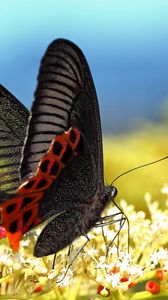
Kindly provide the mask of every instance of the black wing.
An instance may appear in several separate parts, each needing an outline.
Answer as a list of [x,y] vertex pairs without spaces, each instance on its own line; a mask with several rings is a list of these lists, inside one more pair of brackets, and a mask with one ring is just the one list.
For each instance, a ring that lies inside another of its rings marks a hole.
[[[21,178],[26,179],[30,177],[36,172],[39,161],[47,151],[53,138],[59,133],[72,127],[76,127],[80,130],[82,137],[82,143],[79,155],[66,165],[58,178],[44,194],[43,198],[40,203],[39,217],[42,221],[51,216],[56,215],[56,216],[41,233],[36,245],[34,253],[37,256],[49,255],[63,248],[73,240],[79,233],[79,228],[74,232],[73,224],[75,223],[77,228],[82,216],[82,203],[90,205],[90,201],[94,202],[95,196],[104,193],[102,142],[100,119],[97,98],[91,74],[84,55],[78,47],[69,41],[60,39],[53,42],[48,48],[42,60],[38,79],[38,83],[35,95],[35,100],[32,107],[32,116],[30,121],[23,153],[23,159],[21,165]],[[25,134],[23,122],[23,115],[19,120],[20,113],[23,109],[19,108],[19,113],[15,114],[13,118],[16,130],[12,131],[14,144],[11,150],[14,154],[13,156],[15,167],[14,172],[18,171],[21,151],[16,154],[16,147],[22,148],[24,137],[19,136]],[[61,229],[62,239],[59,244],[60,234]],[[18,142],[14,135],[17,131]],[[71,227],[71,231],[67,231],[69,226]],[[27,125],[27,118],[24,125]]]
[[[83,134],[89,146],[94,159],[93,164],[95,179],[94,190],[98,188],[103,189],[103,173],[102,144],[101,129],[99,111],[96,93],[90,71],[84,55],[78,47],[71,42],[63,39],[57,39],[48,48],[42,60],[38,78],[38,83],[35,95],[35,100],[32,107],[32,116],[30,123],[27,140],[25,145],[24,154],[21,170],[22,179],[29,178],[36,171],[39,160],[48,149],[51,142],[57,133],[68,129],[72,126],[77,127]],[[88,182],[93,174],[88,174]],[[82,170],[77,169],[80,174]],[[70,170],[70,172],[73,179],[73,174]],[[71,183],[72,179],[68,178]]]
[[72,126],[78,128],[82,134],[83,140],[82,154],[72,160],[62,171],[59,177],[45,193],[40,205],[39,218],[43,220],[59,212],[73,207],[79,202],[88,202],[94,197],[96,192],[104,192],[103,168],[101,128],[98,103],[93,81],[88,65],[84,56],[80,49],[72,43],[65,40],[60,39],[53,42],[48,48],[42,60],[38,78],[38,83],[35,95],[35,100],[32,107],[32,116],[29,127],[27,140],[25,146],[21,172],[22,179],[26,179],[32,176],[36,171],[38,163],[41,158],[48,149],[53,138],[61,131],[67,130]]
[[29,115],[29,111],[7,90],[0,84],[0,190],[6,192],[11,193],[15,192],[20,183],[19,172],[22,153],[23,146],[26,134],[26,130],[28,122]]

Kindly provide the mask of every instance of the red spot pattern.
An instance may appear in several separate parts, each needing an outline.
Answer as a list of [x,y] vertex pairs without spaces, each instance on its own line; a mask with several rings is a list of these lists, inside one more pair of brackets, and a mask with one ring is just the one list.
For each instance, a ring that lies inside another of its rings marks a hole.
[[[39,204],[43,197],[44,193],[58,177],[61,171],[66,165],[74,156],[78,155],[78,147],[81,140],[81,135],[78,129],[71,127],[68,131],[56,136],[51,143],[50,147],[48,151],[42,158],[39,164],[35,175],[25,182],[21,184],[17,190],[16,198],[14,197],[1,203],[0,207],[1,211],[2,227],[0,227],[0,238],[2,238],[6,235],[13,250],[18,251],[22,235],[32,228],[42,222],[41,221],[38,216],[39,210]],[[64,157],[64,162],[61,161],[69,148],[71,150],[69,156]],[[58,146],[55,152],[54,147]]]

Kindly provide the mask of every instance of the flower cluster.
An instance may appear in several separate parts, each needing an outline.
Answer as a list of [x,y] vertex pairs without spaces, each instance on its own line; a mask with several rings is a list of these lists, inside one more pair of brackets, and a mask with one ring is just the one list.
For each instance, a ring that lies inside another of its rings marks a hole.
[[[83,249],[81,248],[86,241],[86,237],[82,237],[75,241],[71,248],[70,254],[67,248],[57,254],[54,268],[52,268],[53,260],[53,255],[41,258],[35,258],[32,254],[35,242],[39,233],[40,228],[32,231],[26,234],[21,243],[21,248],[19,253],[15,253],[8,247],[7,242],[1,242],[0,251],[0,269],[1,273],[0,286],[0,295],[7,299],[16,295],[22,299],[27,299],[36,295],[41,295],[53,291],[58,299],[71,299],[72,289],[76,288],[76,293],[72,298],[79,298],[83,289],[87,292],[86,282],[90,282],[89,289],[92,285],[100,296],[108,296],[114,299],[133,299],[136,292],[136,299],[142,299],[157,293],[163,294],[168,293],[168,250],[166,247],[168,240],[167,230],[168,226],[168,211],[167,207],[163,212],[159,207],[158,202],[151,202],[151,194],[146,194],[145,199],[149,213],[148,219],[143,211],[136,212],[133,205],[127,205],[125,200],[120,200],[120,208],[126,213],[129,220],[129,228],[127,220],[124,220],[122,212],[118,215],[119,210],[115,207],[109,207],[103,214],[113,216],[114,223],[108,226],[94,228],[89,234],[89,241]],[[161,192],[168,195],[168,189],[165,185]],[[84,288],[78,288],[82,285]]]

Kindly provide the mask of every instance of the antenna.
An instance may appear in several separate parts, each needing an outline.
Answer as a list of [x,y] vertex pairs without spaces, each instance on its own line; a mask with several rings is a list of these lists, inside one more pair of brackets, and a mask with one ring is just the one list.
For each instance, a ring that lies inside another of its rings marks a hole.
[[138,169],[143,168],[150,165],[160,162],[164,160],[168,159],[168,156],[164,156],[166,157],[163,157],[157,160],[144,164],[141,165],[128,170],[129,171],[126,171],[119,175],[112,181],[111,185],[113,185],[113,183],[121,177],[129,173]]

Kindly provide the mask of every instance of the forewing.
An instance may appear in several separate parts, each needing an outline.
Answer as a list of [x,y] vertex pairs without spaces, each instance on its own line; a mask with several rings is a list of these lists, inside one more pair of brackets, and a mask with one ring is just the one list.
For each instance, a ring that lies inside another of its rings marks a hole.
[[23,146],[26,133],[27,123],[28,125],[29,112],[12,94],[1,85],[0,86],[0,190],[5,192],[12,193],[16,190],[19,185],[20,181],[19,176],[20,163],[21,159]]
[[[81,131],[85,138],[85,142],[89,145],[94,160],[93,164],[95,179],[93,188],[94,192],[100,185],[103,189],[103,174],[102,151],[101,129],[99,111],[97,98],[91,74],[88,65],[84,56],[80,49],[70,41],[58,39],[49,46],[42,60],[38,78],[38,83],[35,95],[35,99],[32,108],[32,117],[30,122],[27,140],[25,145],[24,154],[21,170],[22,179],[28,178],[36,171],[38,163],[42,156],[48,149],[52,139],[61,131],[68,130],[71,126],[76,127]],[[88,181],[91,180],[92,172],[87,172]],[[78,171],[80,174],[80,167],[78,164]],[[73,180],[69,177],[70,182]],[[86,159],[83,156],[83,161]],[[72,171],[71,175],[73,179]]]

